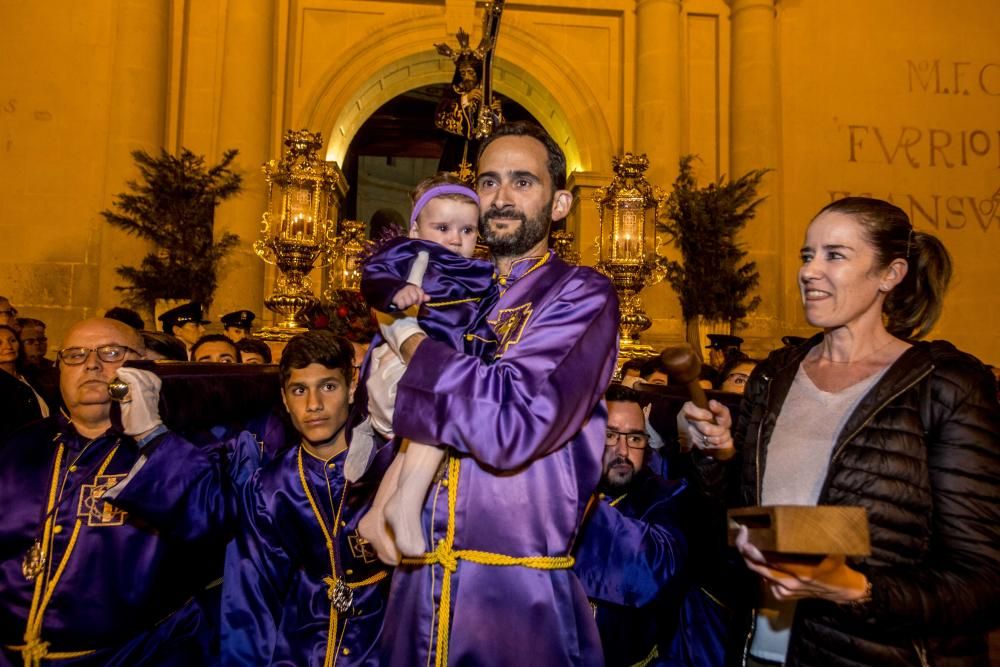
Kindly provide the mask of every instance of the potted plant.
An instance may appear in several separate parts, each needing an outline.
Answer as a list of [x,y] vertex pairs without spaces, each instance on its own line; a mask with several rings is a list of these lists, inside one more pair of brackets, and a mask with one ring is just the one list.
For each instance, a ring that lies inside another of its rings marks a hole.
[[679,297],[686,330],[686,340],[700,352],[704,349],[702,325],[730,334],[745,325],[745,317],[757,308],[760,302],[760,296],[748,297],[760,282],[755,262],[745,260],[747,253],[737,241],[737,235],[754,216],[757,207],[764,199],[757,196],[757,189],[768,169],[755,169],[734,180],[728,180],[723,176],[703,187],[699,187],[693,172],[692,163],[696,156],[687,154],[681,158],[679,172],[665,206],[664,215],[659,222],[660,230],[666,232],[680,251],[681,260],[666,260],[666,278]]
[[132,153],[141,175],[141,180],[127,182],[130,192],[116,194],[113,203],[114,209],[100,212],[108,223],[131,234],[152,242],[155,247],[138,266],[120,266],[115,270],[128,284],[114,289],[124,292],[124,301],[133,307],[155,312],[157,302],[200,301],[207,306],[211,303],[217,284],[217,273],[220,262],[239,242],[239,236],[228,232],[214,239],[214,214],[216,205],[241,191],[242,177],[229,167],[239,151],[227,150],[218,164],[207,168],[204,158],[184,148],[175,156],[162,149],[157,158],[140,149]]

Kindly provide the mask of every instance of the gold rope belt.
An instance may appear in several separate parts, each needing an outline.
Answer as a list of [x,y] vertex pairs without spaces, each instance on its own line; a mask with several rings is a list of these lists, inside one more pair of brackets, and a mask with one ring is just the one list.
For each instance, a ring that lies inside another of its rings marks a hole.
[[6,649],[17,651],[22,654],[22,658],[26,667],[37,667],[41,665],[41,660],[60,660],[71,659],[86,656],[95,653],[95,650],[73,651],[51,651],[49,642],[40,641],[37,637],[22,645],[7,645]]
[[[338,656],[336,649],[342,636],[338,639],[337,634],[342,596],[342,589],[345,588],[349,591],[376,583],[386,578],[388,574],[387,570],[382,570],[364,580],[356,582],[347,582],[335,576],[324,577],[322,581],[327,587],[327,596],[330,601],[330,616],[328,626],[328,638],[326,655],[324,659],[324,667],[332,667],[336,662]],[[353,594],[351,594],[343,611],[347,611],[353,604]],[[346,624],[342,631],[346,633]]]
[[410,557],[401,559],[402,564],[415,565],[441,565],[446,572],[442,582],[441,598],[438,611],[439,615],[435,667],[446,667],[448,660],[451,591],[451,574],[457,570],[458,561],[463,560],[483,565],[500,566],[518,566],[541,570],[569,569],[574,565],[574,558],[570,556],[533,556],[517,557],[478,550],[454,549],[455,525],[455,518],[460,467],[460,459],[451,456],[448,465],[448,520],[445,537],[439,541],[435,550],[417,557]]

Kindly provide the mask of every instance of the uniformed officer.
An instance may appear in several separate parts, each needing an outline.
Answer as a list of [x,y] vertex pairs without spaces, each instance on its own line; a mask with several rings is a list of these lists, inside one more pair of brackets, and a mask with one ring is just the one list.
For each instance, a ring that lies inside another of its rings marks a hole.
[[709,343],[706,347],[709,351],[709,360],[708,365],[718,370],[731,358],[742,351],[740,348],[744,341],[741,337],[732,335],[722,334],[708,334]]
[[225,335],[235,343],[250,336],[252,325],[255,315],[252,311],[244,309],[228,313],[221,318]]
[[203,305],[198,302],[190,302],[176,307],[161,314],[158,318],[162,325],[163,331],[176,337],[183,341],[189,353],[192,347],[205,332],[205,325],[211,322],[203,318]]

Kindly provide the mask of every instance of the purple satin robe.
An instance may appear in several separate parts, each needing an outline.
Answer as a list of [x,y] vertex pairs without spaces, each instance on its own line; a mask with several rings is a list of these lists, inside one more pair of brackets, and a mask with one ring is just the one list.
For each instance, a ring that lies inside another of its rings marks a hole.
[[[154,456],[170,458],[163,466],[170,474],[153,492],[140,484],[130,489],[141,497],[116,499],[114,506],[93,496],[96,472],[107,459],[104,475],[122,480],[140,456],[132,439],[109,433],[88,444],[62,415],[37,422],[0,446],[0,600],[0,664],[22,664],[21,654],[7,647],[23,643],[35,583],[22,575],[22,559],[36,537],[40,537],[59,440],[66,445],[58,479],[65,479],[56,504],[54,546],[49,558],[51,577],[67,552],[78,516],[82,525],[43,617],[41,637],[53,652],[96,650],[93,654],[73,660],[72,665],[210,665],[207,643],[212,630],[191,598],[220,574],[227,512],[220,490],[219,466],[203,451],[169,431],[149,444]],[[198,509],[188,510],[185,495],[191,492],[203,501]],[[108,460],[116,443],[119,449]]]
[[[517,556],[565,556],[570,552],[589,497],[599,482],[607,414],[602,396],[613,374],[619,306],[611,283],[591,269],[570,266],[551,254],[516,262],[510,275],[500,277],[501,297],[488,316],[500,342],[496,360],[485,361],[428,338],[420,345],[398,387],[394,424],[397,433],[419,442],[449,447],[461,460],[454,547]],[[452,578],[449,665],[599,665],[603,663],[598,633],[586,595],[571,569],[541,570],[521,566],[501,567],[460,561]],[[434,665],[436,621],[441,596],[442,566],[397,567],[392,584],[382,649],[383,665]],[[433,546],[444,536],[448,518],[447,490],[440,480],[432,486],[423,511],[425,538]]]
[[[223,665],[252,665],[323,666],[327,651],[330,605],[324,578],[330,576],[330,562],[324,536],[301,482],[298,467],[299,447],[294,447],[253,474],[241,493],[241,529],[227,556],[223,593],[222,645]],[[346,451],[325,462],[303,450],[302,464],[313,499],[327,527],[332,527],[339,507],[341,525],[336,538],[338,577],[348,582],[360,582],[385,570],[370,545],[358,539],[357,523],[367,510],[377,482],[364,477],[344,490],[343,463]],[[374,651],[381,630],[390,580],[387,576],[379,582],[354,589],[354,602],[351,611],[339,615],[333,661],[338,667],[379,664]]]
[[636,474],[627,490],[612,496],[603,495],[584,527],[577,546],[574,570],[595,606],[607,667],[625,667],[643,662],[656,650],[656,657],[645,665],[685,665],[685,661],[672,654],[671,641],[680,617],[681,599],[688,582],[684,575],[688,556],[688,543],[682,527],[682,508],[677,499],[686,487],[686,482],[664,480],[643,466]]

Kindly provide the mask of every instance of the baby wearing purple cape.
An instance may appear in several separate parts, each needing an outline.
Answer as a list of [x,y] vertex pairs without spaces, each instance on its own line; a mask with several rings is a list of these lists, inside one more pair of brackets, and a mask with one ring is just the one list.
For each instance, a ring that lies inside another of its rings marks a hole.
[[[473,258],[478,227],[478,198],[471,188],[442,177],[431,177],[417,186],[411,219],[410,238],[395,239],[386,245],[364,265],[361,290],[369,304],[382,313],[417,310],[417,319],[424,334],[469,354],[490,360],[497,349],[495,335],[486,318],[498,295],[492,263]],[[360,535],[371,542],[382,561],[397,565],[401,556],[422,555],[427,549],[421,529],[421,511],[428,489],[444,455],[444,449],[406,440],[384,477],[370,511],[359,523]],[[397,383],[406,366],[385,342],[370,351],[368,382]],[[391,408],[380,410],[373,404],[370,418],[375,429],[391,439]],[[420,278],[412,275],[412,267],[426,263],[427,269]]]

